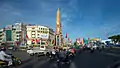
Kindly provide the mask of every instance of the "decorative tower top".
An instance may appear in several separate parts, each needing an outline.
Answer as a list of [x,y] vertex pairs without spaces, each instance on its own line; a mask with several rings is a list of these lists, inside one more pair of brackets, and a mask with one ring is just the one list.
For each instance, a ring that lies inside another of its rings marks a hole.
[[56,34],[61,34],[61,27],[60,14],[60,9],[58,7],[56,18]]

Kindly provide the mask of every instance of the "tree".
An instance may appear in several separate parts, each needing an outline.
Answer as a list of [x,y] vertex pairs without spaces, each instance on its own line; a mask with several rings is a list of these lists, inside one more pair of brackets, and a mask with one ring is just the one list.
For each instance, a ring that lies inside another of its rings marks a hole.
[[120,43],[120,35],[113,35],[115,36],[111,36],[107,38],[110,39],[116,44],[116,43]]
[[77,45],[77,42],[74,42],[74,45]]

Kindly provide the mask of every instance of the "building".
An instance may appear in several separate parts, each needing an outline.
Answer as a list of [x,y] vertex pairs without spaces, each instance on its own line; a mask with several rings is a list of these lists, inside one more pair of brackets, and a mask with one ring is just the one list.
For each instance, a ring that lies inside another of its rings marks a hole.
[[12,37],[12,25],[8,25],[4,28],[5,30],[5,43],[8,43],[10,47],[12,45],[13,45],[14,40],[13,42]]
[[5,29],[0,29],[0,44],[1,44],[5,41],[4,37],[5,39],[4,30]]
[[20,46],[25,46],[27,41],[26,40],[26,35],[27,33],[26,28],[26,24],[22,23],[15,23],[12,28],[14,29],[12,29],[12,33],[13,37],[12,35],[13,42],[14,41],[18,44],[20,44]]
[[18,45],[22,46],[25,46],[26,44],[26,39],[25,41],[26,37],[26,32],[27,34],[26,29],[26,25],[22,23],[16,23],[13,25],[7,25],[5,28],[6,41],[5,39],[6,43],[9,43],[11,45],[15,45],[20,46]]
[[50,43],[53,38],[54,40],[54,33],[53,29],[45,26],[37,25],[28,25],[27,28],[27,45],[34,45],[38,46],[44,44],[49,44]]
[[56,27],[55,40],[55,45],[57,46],[61,46],[63,44],[62,31],[61,26],[62,28],[61,24],[60,15],[60,9],[58,8],[56,16]]

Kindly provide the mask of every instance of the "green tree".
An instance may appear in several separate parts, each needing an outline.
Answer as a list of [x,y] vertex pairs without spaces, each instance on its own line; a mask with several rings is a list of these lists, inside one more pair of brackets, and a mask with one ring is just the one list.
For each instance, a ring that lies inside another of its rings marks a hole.
[[120,43],[120,35],[113,35],[115,36],[111,36],[107,38],[110,39],[116,44],[116,43]]
[[74,45],[77,45],[77,42],[74,42]]

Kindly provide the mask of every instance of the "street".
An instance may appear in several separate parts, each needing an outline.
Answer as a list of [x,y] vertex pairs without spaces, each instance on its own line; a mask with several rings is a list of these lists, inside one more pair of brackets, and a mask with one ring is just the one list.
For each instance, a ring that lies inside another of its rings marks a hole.
[[[71,64],[69,68],[110,68],[110,66],[114,66],[116,63],[116,62],[120,61],[120,53],[119,55],[120,49],[105,49],[104,51],[100,52],[96,51],[93,53],[91,53],[87,51],[81,53],[76,56],[74,60]],[[15,68],[57,68],[56,62],[54,61],[49,61],[47,57],[42,56],[38,58],[36,57],[32,57],[28,56],[24,51],[22,55],[22,52],[18,53],[16,52],[13,54],[19,57],[23,60],[23,64]],[[28,59],[24,60],[26,59],[24,58],[30,58]],[[21,53],[21,57],[20,55]],[[65,68],[67,68],[66,66]],[[114,52],[111,52],[112,51]]]

